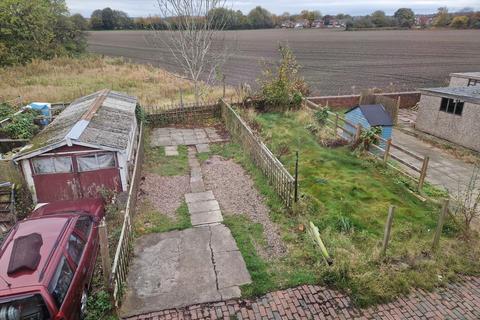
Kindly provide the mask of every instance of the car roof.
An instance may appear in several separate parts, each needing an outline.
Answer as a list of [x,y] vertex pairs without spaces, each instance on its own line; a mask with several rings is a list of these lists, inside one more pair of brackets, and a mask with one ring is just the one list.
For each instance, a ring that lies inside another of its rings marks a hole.
[[100,199],[81,199],[79,200],[71,200],[59,201],[45,204],[36,209],[32,214],[31,217],[49,216],[55,214],[64,213],[85,212],[89,214],[98,216],[99,212],[103,209],[103,201]]
[[[45,217],[24,220],[18,223],[13,229],[2,245],[0,253],[0,296],[4,291],[22,287],[29,287],[41,285],[45,279],[41,277],[42,270],[51,262],[54,261],[56,256],[54,250],[60,247],[63,236],[70,222],[76,216],[60,215],[59,216]],[[17,271],[11,274],[8,274],[9,265],[14,245],[16,239],[34,234],[35,233],[39,234],[42,240],[42,244],[39,250],[40,258],[37,266],[34,271],[25,269]]]

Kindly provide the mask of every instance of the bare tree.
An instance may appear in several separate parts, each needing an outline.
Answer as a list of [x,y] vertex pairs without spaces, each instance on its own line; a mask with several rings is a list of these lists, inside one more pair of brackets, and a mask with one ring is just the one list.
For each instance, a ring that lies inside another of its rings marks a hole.
[[226,20],[225,9],[227,0],[157,0],[160,11],[168,31],[169,29],[167,40],[165,40],[165,33],[158,34],[162,41],[170,50],[175,60],[182,68],[186,77],[193,81],[194,87],[195,101],[198,105],[200,98],[200,85],[202,80],[209,83],[213,80],[225,62],[227,58],[225,42],[221,33],[225,27]]
[[462,224],[462,229],[466,238],[468,238],[470,234],[472,222],[475,220],[480,218],[480,166],[475,166],[470,179],[468,185],[463,188],[459,186],[458,192],[453,196],[454,200],[454,208],[453,212],[454,216],[460,219]]

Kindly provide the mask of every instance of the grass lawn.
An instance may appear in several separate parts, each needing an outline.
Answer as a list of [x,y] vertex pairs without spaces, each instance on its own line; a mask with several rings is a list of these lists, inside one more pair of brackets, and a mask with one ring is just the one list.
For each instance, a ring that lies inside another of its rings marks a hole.
[[[279,227],[282,237],[288,248],[288,254],[284,257],[265,261],[255,251],[254,243],[264,243],[261,226],[241,216],[227,217],[224,222],[230,227],[244,257],[254,283],[241,289],[245,296],[257,295],[276,289],[307,283],[319,283],[335,287],[348,293],[357,305],[362,306],[388,301],[414,287],[429,289],[455,279],[457,273],[478,274],[480,269],[478,240],[468,245],[458,239],[455,226],[450,219],[446,224],[438,253],[430,253],[433,234],[440,209],[435,205],[422,202],[408,192],[404,179],[374,161],[357,157],[346,147],[331,149],[321,147],[305,127],[301,113],[263,114],[256,117],[267,145],[276,153],[289,170],[293,172],[295,150],[300,152],[300,163],[299,172],[302,201],[292,214],[281,207],[281,203],[260,172],[236,144],[212,146],[212,152],[237,161],[251,174],[258,189],[264,196],[271,210],[270,217]],[[319,252],[301,226],[306,224],[311,220],[319,227],[322,238],[334,260],[333,266],[327,266]],[[391,242],[386,259],[380,258],[379,253],[389,204],[396,206]]]

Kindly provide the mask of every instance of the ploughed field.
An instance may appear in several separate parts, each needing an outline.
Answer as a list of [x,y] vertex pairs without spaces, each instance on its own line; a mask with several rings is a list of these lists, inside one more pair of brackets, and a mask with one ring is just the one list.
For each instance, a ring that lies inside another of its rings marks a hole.
[[[356,93],[369,88],[380,88],[384,90],[411,90],[422,87],[445,86],[450,72],[480,71],[480,30],[399,31],[362,31],[350,32],[335,30],[293,30],[273,29],[268,30],[228,31],[222,34],[231,52],[229,60],[224,69],[227,82],[232,85],[247,83],[255,87],[255,80],[261,73],[262,60],[271,63],[279,58],[277,48],[279,42],[288,43],[293,49],[299,62],[304,68],[303,72],[312,89],[312,94],[331,95]],[[161,38],[168,39],[166,32],[144,31],[98,31],[89,33],[88,42],[90,51],[111,56],[123,56],[137,62],[152,64],[179,73],[183,70],[176,65],[170,50],[165,46]]]

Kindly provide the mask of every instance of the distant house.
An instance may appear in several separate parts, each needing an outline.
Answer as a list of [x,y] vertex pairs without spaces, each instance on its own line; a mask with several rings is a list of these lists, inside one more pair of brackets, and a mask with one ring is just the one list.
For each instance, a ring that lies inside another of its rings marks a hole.
[[480,152],[480,86],[461,87],[451,87],[422,89],[416,123],[415,127],[419,130]]
[[318,19],[320,20],[316,20],[312,23],[312,27],[315,28],[323,28],[325,25],[323,19]]
[[286,21],[282,22],[281,27],[284,28],[294,28],[295,26],[295,22],[294,22],[290,20],[288,21]]
[[[380,136],[386,140],[391,139],[393,125],[394,125],[392,118],[383,105],[379,104],[375,104],[373,105],[358,105],[352,108],[345,113],[345,119],[351,123],[355,125],[360,125],[364,128],[368,129],[372,127],[381,127],[382,131]],[[351,133],[355,133],[356,129],[349,124],[345,124],[345,129]],[[384,145],[384,143],[379,143],[380,146]]]
[[415,25],[420,26],[429,26],[432,24],[435,17],[435,15],[419,15],[415,16]]
[[102,190],[127,191],[130,177],[130,170],[133,164],[137,146],[138,127],[135,113],[137,102],[136,98],[108,90],[103,90],[76,100],[63,111],[42,131],[12,159],[20,165],[21,169],[34,198],[38,202],[49,202],[61,200],[69,200],[81,198],[94,198],[99,196]]
[[469,72],[465,73],[454,73],[450,74],[450,82],[449,86],[452,87],[457,87],[476,86],[480,86],[480,72]]

